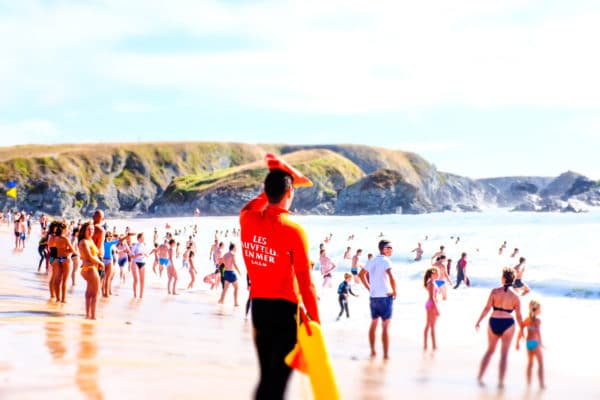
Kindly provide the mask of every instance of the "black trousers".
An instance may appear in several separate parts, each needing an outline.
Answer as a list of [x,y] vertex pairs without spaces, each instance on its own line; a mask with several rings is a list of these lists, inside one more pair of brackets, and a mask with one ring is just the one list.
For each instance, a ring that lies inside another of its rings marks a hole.
[[289,301],[281,299],[270,299],[254,298],[251,303],[252,311],[252,319],[254,330],[254,340],[260,367],[260,380],[255,395],[256,400],[275,400],[283,399],[291,370],[284,362],[284,358],[294,347],[297,341],[297,325],[296,321],[297,305]]
[[454,287],[454,289],[458,288],[461,282],[462,282],[463,280],[468,287],[470,283],[467,277],[465,280],[464,272],[462,268],[457,268],[457,278],[456,283]]
[[348,300],[347,300],[346,296],[339,296],[338,299],[340,306],[340,312],[338,316],[338,320],[343,314],[345,310],[345,312],[347,317],[349,318]]

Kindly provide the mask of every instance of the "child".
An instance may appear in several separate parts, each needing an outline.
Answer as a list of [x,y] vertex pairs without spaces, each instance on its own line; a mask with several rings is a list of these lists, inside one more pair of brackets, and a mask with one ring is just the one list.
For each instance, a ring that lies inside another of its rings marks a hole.
[[436,343],[435,326],[439,314],[437,298],[439,289],[436,283],[439,273],[439,269],[433,265],[425,271],[423,282],[424,286],[428,293],[428,299],[425,305],[426,311],[426,324],[424,330],[424,350],[427,350],[427,345],[428,333],[430,333],[433,351],[437,349]]
[[352,294],[353,296],[358,297],[358,295],[353,293],[351,289],[350,283],[352,279],[352,275],[349,273],[344,273],[344,281],[342,281],[338,287],[338,295],[339,295],[338,299],[341,309],[336,321],[340,319],[344,311],[346,312],[347,318],[349,318],[348,300],[348,293]]
[[528,384],[531,384],[531,379],[534,357],[537,359],[538,365],[538,376],[541,389],[545,389],[542,350],[542,341],[540,328],[541,322],[538,317],[541,312],[541,307],[540,303],[532,299],[529,304],[529,317],[524,321],[523,325],[519,331],[516,344],[516,349],[519,350],[520,346],[520,341],[523,337],[523,329],[527,329],[526,347],[527,347],[528,362],[526,372]]

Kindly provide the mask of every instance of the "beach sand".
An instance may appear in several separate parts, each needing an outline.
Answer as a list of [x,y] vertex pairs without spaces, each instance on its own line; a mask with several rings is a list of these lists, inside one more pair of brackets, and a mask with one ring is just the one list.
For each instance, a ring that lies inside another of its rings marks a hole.
[[[166,277],[160,280],[147,270],[148,281],[144,300],[132,300],[131,276],[123,288],[115,281],[113,298],[99,300],[97,321],[84,321],[84,281],[80,276],[65,305],[48,302],[47,275],[35,273],[38,261],[36,234],[23,252],[13,252],[12,236],[4,225],[0,233],[0,248],[6,249],[0,267],[0,399],[250,399],[257,381],[258,367],[252,341],[250,320],[244,320],[245,284],[240,289],[241,307],[235,309],[230,293],[224,306],[216,305],[219,293],[210,291],[200,280],[194,290],[182,290],[179,296],[166,295]],[[536,380],[529,389],[525,382],[525,352],[511,350],[505,390],[496,390],[498,354],[494,356],[485,375],[486,387],[481,389],[476,382],[476,374],[487,343],[485,330],[476,333],[474,326],[490,289],[461,289],[451,292],[448,301],[443,303],[437,329],[439,349],[435,352],[422,350],[425,292],[420,288],[409,288],[400,280],[391,328],[391,360],[369,359],[367,333],[369,321],[368,294],[363,288],[358,290],[360,297],[350,299],[351,318],[335,321],[338,309],[335,287],[342,279],[336,274],[333,289],[319,289],[322,326],[341,393],[344,399],[546,399],[600,399],[600,386],[595,362],[599,356],[593,332],[587,321],[597,315],[599,301],[542,297],[547,389],[540,392]],[[293,372],[287,395],[287,399],[311,399],[310,386],[306,376]],[[188,276],[181,271],[180,288],[188,285]]]

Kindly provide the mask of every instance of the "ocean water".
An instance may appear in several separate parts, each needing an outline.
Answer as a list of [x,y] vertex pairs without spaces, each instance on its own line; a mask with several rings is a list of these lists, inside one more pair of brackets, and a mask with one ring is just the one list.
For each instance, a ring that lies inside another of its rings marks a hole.
[[[396,279],[411,288],[420,288],[423,271],[430,263],[430,257],[444,244],[447,257],[453,259],[451,277],[455,275],[455,264],[462,252],[467,252],[467,271],[473,287],[490,288],[499,285],[502,267],[517,265],[519,256],[527,257],[527,268],[523,280],[531,289],[544,295],[592,299],[600,299],[600,256],[598,252],[597,241],[600,236],[600,210],[580,214],[566,213],[514,213],[504,209],[495,209],[477,213],[455,213],[451,212],[420,215],[332,216],[291,216],[305,228],[309,239],[310,257],[318,262],[320,245],[328,235],[332,238],[326,245],[327,253],[337,266],[336,272],[340,274],[350,270],[350,260],[342,259],[346,248],[351,247],[352,256],[358,248],[363,249],[361,263],[365,264],[368,253],[377,254],[377,244],[381,237],[392,241],[394,250],[392,258]],[[135,231],[145,230],[149,239],[153,229],[157,228],[161,238],[167,224],[182,232],[176,238],[183,243],[191,233],[193,225],[198,225],[198,233],[194,238],[198,247],[197,260],[207,273],[211,268],[208,255],[216,230],[224,242],[239,240],[229,233],[226,237],[224,233],[238,227],[238,217],[201,217],[188,218],[108,220],[110,230],[115,225],[120,232],[128,225]],[[420,241],[425,252],[421,261],[415,263],[413,250]],[[497,251],[504,240],[508,244],[501,256]],[[517,256],[510,258],[513,248],[519,248]],[[354,240],[348,240],[350,235],[354,235]],[[243,265],[241,254],[238,262]]]

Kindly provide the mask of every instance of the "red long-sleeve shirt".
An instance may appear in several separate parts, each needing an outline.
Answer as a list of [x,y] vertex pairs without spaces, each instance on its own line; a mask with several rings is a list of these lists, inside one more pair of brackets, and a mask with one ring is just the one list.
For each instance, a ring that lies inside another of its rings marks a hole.
[[264,192],[243,207],[240,213],[242,255],[251,281],[250,298],[283,299],[298,304],[298,295],[295,288],[295,279],[305,307],[311,319],[320,322],[317,304],[315,287],[312,281],[310,262],[308,258],[308,242],[303,228],[288,218],[288,211],[277,206],[269,204]]

